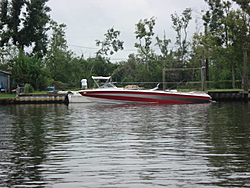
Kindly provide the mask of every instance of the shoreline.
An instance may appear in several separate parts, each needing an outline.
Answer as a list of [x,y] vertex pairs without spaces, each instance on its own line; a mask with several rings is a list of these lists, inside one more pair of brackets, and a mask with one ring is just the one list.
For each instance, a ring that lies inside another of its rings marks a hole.
[[[68,94],[54,94],[48,93],[50,94],[23,94],[13,98],[0,98],[0,105],[17,104],[45,104],[50,103],[65,104],[69,104]],[[241,101],[248,102],[250,97],[250,96],[249,92],[239,91],[207,91],[207,93],[211,96],[213,101],[218,101],[216,102],[225,101],[232,101],[230,102]]]
[[17,104],[39,104],[56,103],[61,103],[68,104],[68,99],[67,95],[63,94],[26,94],[28,95],[25,94],[21,95],[16,96],[18,97],[10,98],[0,98],[0,105]]

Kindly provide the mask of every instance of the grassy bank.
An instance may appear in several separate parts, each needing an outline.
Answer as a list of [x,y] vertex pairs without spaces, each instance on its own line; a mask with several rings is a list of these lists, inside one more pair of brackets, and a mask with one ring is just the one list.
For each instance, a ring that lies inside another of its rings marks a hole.
[[15,94],[1,93],[0,96],[0,98],[12,98],[16,97],[16,94]]
[[[6,93],[0,93],[0,98],[15,98],[16,97],[16,93],[10,93],[12,94]],[[32,94],[45,94],[48,92],[46,91],[36,91],[38,92],[29,93]]]
[[[0,93],[0,98],[12,98],[16,97],[16,94],[15,93],[11,94],[5,93]],[[244,91],[241,89],[212,89],[210,90],[206,90],[209,91]],[[31,94],[47,94],[47,91],[36,91],[32,93],[28,93]],[[193,90],[189,89],[178,89],[178,91],[185,91],[183,92],[188,91],[186,92],[190,91],[194,91],[194,88]]]

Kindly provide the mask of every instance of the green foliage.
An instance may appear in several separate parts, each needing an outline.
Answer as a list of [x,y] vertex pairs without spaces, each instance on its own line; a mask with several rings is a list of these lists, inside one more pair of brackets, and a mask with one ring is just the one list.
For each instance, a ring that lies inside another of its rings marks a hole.
[[52,81],[48,83],[50,84],[48,85],[55,87],[56,90],[65,90],[70,87],[67,85],[67,84],[60,81]]
[[68,71],[70,70],[71,66],[70,64],[73,58],[73,54],[72,52],[67,50],[67,42],[65,39],[65,31],[66,25],[64,24],[57,24],[56,22],[52,21],[49,23],[51,24],[52,36],[50,40],[50,45],[47,53],[46,60],[46,66],[51,74],[51,78],[56,81],[60,81],[64,83],[68,83],[69,79],[69,76]]
[[235,2],[239,5],[241,5],[239,6],[243,9],[242,10],[246,12],[250,15],[250,4],[248,0],[232,0]]
[[47,14],[51,9],[45,5],[48,0],[41,0],[37,1],[29,0],[13,0],[9,1],[7,0],[2,0],[0,8],[0,28],[2,31],[0,38],[0,47],[10,44],[14,45],[19,49],[24,50],[24,47],[33,47],[33,53],[37,54],[41,57],[45,54],[47,50],[46,45],[47,47],[47,33],[46,35],[47,28],[46,26],[50,18],[48,14]]
[[112,55],[119,50],[123,50],[123,44],[124,42],[118,39],[118,35],[119,36],[121,32],[119,31],[114,30],[114,28],[112,28],[108,30],[106,34],[104,34],[105,38],[103,41],[97,40],[96,41],[96,45],[101,47],[102,48],[98,50],[96,54],[97,56],[108,55]]
[[[236,87],[234,88],[232,86],[233,80],[223,80],[219,81],[206,81],[206,86],[207,90],[215,89],[240,89],[242,84],[242,81],[240,80],[236,80]],[[197,82],[189,82],[178,85],[177,89],[182,89],[197,90],[201,90],[201,82],[195,81]]]
[[31,84],[25,84],[24,89],[24,93],[33,93],[34,91],[34,89]]
[[209,4],[209,8],[203,16],[205,30],[204,34],[196,34],[193,40],[193,55],[200,58],[204,58],[206,62],[207,73],[209,73],[210,80],[216,81],[227,80],[233,79],[233,86],[236,87],[236,79],[242,79],[243,73],[243,69],[247,69],[243,65],[243,53],[244,49],[248,48],[250,42],[249,29],[250,28],[249,21],[250,20],[249,15],[246,14],[244,10],[234,9],[230,1],[216,0],[204,0]]
[[136,25],[136,29],[135,33],[136,35],[136,39],[139,39],[139,43],[135,43],[135,47],[138,48],[139,55],[146,61],[152,57],[153,50],[151,49],[152,39],[153,35],[154,37],[154,28],[156,20],[153,16],[152,18],[148,19],[140,20]]
[[156,38],[157,43],[156,44],[159,48],[162,54],[163,58],[167,59],[165,58],[167,58],[169,54],[168,55],[169,50],[168,49],[168,45],[169,45],[171,41],[170,39],[166,39],[166,35],[164,30],[164,38],[162,39],[160,39],[158,35]]
[[40,90],[44,89],[47,85],[48,79],[48,72],[45,68],[43,63],[41,59],[36,55],[32,57],[27,56],[22,52],[20,52],[18,57],[14,58],[9,64],[11,68],[12,78],[15,82],[16,85],[20,85],[26,83],[30,84],[35,90]]
[[[192,9],[190,8],[186,8],[182,13],[182,15],[177,15],[177,13],[173,14],[171,14],[172,21],[173,23],[172,27],[176,32],[177,33],[176,40],[175,44],[179,47],[178,48],[176,52],[177,59],[182,60],[185,58],[185,54],[187,54],[187,52],[189,44],[187,40],[187,34],[188,34],[187,30],[189,23],[192,18],[191,13],[192,13]],[[183,34],[181,33],[184,33],[184,36],[182,36]]]

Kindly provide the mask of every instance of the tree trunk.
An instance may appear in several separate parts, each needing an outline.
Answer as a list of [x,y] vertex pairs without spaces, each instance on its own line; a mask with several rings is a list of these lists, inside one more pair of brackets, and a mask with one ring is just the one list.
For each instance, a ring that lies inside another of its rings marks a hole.
[[232,85],[233,89],[237,88],[236,87],[235,82],[235,72],[234,63],[232,60],[232,82],[233,80]]
[[248,91],[248,82],[247,67],[247,50],[245,47],[243,50],[243,87],[244,91]]
[[244,102],[248,102],[248,81],[247,66],[247,49],[245,48],[243,48],[243,81],[244,97]]
[[206,81],[209,81],[209,61],[207,57],[205,61],[206,75]]

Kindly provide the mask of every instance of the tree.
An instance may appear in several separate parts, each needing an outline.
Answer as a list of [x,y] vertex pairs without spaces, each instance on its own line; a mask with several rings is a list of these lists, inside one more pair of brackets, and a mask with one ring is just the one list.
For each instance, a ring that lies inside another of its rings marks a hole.
[[102,47],[97,51],[96,55],[99,56],[100,56],[107,55],[105,56],[112,55],[116,52],[120,50],[124,50],[123,45],[124,42],[118,39],[118,35],[119,36],[121,32],[119,31],[117,31],[113,28],[109,29],[108,29],[106,34],[104,34],[105,38],[103,41],[97,40],[96,41],[96,45]]
[[131,54],[130,53],[129,58],[127,61],[123,61],[118,63],[118,67],[114,70],[112,77],[116,80],[122,82],[133,82],[137,81],[135,80],[137,72],[136,70],[137,62],[137,57],[136,59],[135,54]]
[[46,48],[47,42],[47,36],[46,31],[48,30],[47,26],[46,26],[50,19],[48,13],[51,9],[45,5],[48,0],[2,0],[0,10],[0,22],[1,20],[0,28],[2,31],[0,41],[0,46],[2,47],[10,43],[14,45],[19,49],[23,51],[25,47],[32,47],[33,53],[37,53],[41,56],[45,54],[47,50]]
[[[228,34],[228,15],[231,7],[231,3],[229,1],[225,2],[221,2],[221,0],[205,0],[208,4],[210,8],[203,16],[204,25],[205,29],[204,36],[206,39],[204,44],[204,53],[206,72],[206,79],[208,82],[209,78],[209,57],[208,59],[209,50],[214,49],[218,50],[220,47],[224,54],[225,53],[226,53],[222,48],[223,45],[227,45],[229,44],[228,39],[229,41]],[[213,42],[214,48],[208,45],[212,43]],[[212,42],[208,42],[208,40],[212,40]],[[219,54],[215,53],[213,53],[217,55]]]
[[[138,49],[138,53],[140,54],[137,56],[141,59],[137,62],[141,69],[137,71],[137,73],[141,79],[146,81],[150,81],[153,79],[152,76],[152,72],[154,68],[152,64],[152,60],[153,62],[155,57],[154,51],[151,47],[154,34],[155,19],[156,18],[152,17],[149,19],[140,20],[136,25],[136,31],[135,29],[136,39],[140,40],[139,41],[138,43],[135,43],[135,47]],[[147,80],[144,79],[147,78]]]
[[32,57],[27,56],[23,53],[25,52],[20,51],[18,57],[17,57],[10,61],[9,65],[11,68],[12,78],[17,85],[24,84],[30,84],[36,90],[44,90],[46,87],[48,83],[48,72],[45,68],[41,58],[39,58],[37,54]]
[[[177,34],[176,39],[176,43],[175,43],[178,47],[176,54],[177,58],[183,60],[184,63],[185,55],[187,52],[189,44],[187,41],[187,37],[188,33],[187,30],[189,23],[192,18],[191,13],[192,13],[192,9],[190,8],[188,8],[183,11],[181,16],[177,15],[177,13],[173,14],[171,14],[172,21],[173,23],[172,27],[176,32]],[[184,32],[184,36],[182,35]]]
[[248,0],[232,0],[235,2],[239,5],[240,5],[240,6],[242,10],[250,15],[250,1]]
[[243,12],[243,14],[245,13],[248,15],[244,15],[243,18],[245,21],[245,26],[247,27],[247,31],[245,35],[244,34],[245,38],[243,45],[242,44],[243,56],[243,87],[244,91],[248,91],[249,86],[248,79],[248,65],[247,60],[248,62],[247,55],[247,51],[249,51],[250,37],[249,31],[250,27],[249,23],[250,21],[250,4],[249,0],[248,1],[242,0],[233,0],[238,4],[239,4]]
[[154,32],[155,20],[157,20],[153,17],[149,19],[140,20],[136,25],[136,29],[135,33],[136,35],[136,39],[139,39],[139,43],[135,43],[135,47],[138,48],[140,56],[146,61],[152,58],[153,50],[151,49],[152,39],[153,35],[154,37]]
[[[211,42],[210,50],[213,50],[213,58],[211,55],[210,59],[213,59],[213,70],[215,70],[216,66],[221,75],[221,70],[222,66],[226,71],[223,71],[222,73],[225,73],[231,71],[231,77],[233,80],[233,87],[235,87],[235,83],[236,73],[237,68],[243,70],[242,75],[246,75],[246,63],[242,63],[244,51],[249,44],[249,16],[243,11],[236,11],[232,9],[232,5],[230,1],[212,0],[206,0],[210,8],[203,17],[205,22],[205,26],[210,34],[210,38]],[[248,83],[247,82],[246,76],[243,76],[244,83]],[[245,65],[243,69],[242,68],[242,64]]]
[[164,30],[164,35],[163,39],[160,39],[157,35],[156,39],[157,43],[156,44],[159,48],[161,52],[164,59],[166,59],[169,54],[168,45],[169,45],[171,41],[170,39],[166,39],[166,34]]
[[65,38],[65,33],[66,25],[64,24],[59,24],[54,21],[50,21],[50,26],[52,31],[52,35],[51,37],[47,55],[46,58],[46,65],[50,72],[51,76],[52,79],[56,81],[60,81],[64,83],[67,83],[70,78],[70,76],[68,73],[71,67],[70,64],[72,57],[72,52],[67,50],[67,42]]
[[34,46],[33,49],[33,53],[38,53],[42,55],[46,54],[47,50],[47,41],[48,41],[46,32],[50,29],[47,26],[50,20],[50,16],[47,14],[51,9],[45,5],[48,0],[31,0],[26,2],[26,7],[27,13],[25,13],[26,17],[23,24],[24,25],[23,29],[21,29],[20,33],[26,40],[24,44],[24,45],[29,46]]
[[14,0],[10,1],[6,0],[2,0],[1,2],[0,13],[0,18],[1,24],[0,28],[2,29],[1,38],[1,43],[0,41],[1,47],[6,44],[8,44],[12,39],[12,43],[18,47],[19,49],[20,45],[20,42],[21,38],[19,34],[19,27],[21,22],[20,13],[21,15],[21,10],[25,2],[24,0]]

